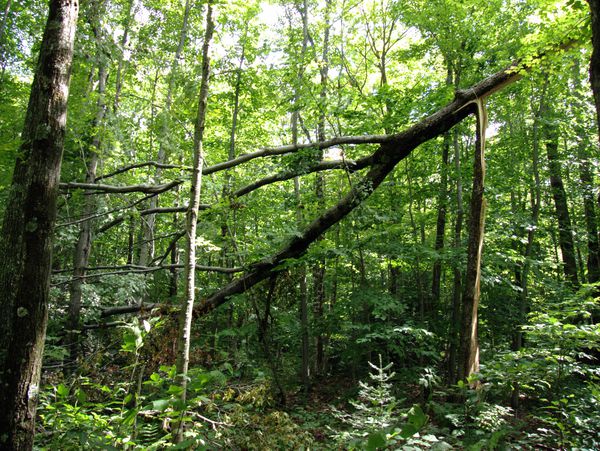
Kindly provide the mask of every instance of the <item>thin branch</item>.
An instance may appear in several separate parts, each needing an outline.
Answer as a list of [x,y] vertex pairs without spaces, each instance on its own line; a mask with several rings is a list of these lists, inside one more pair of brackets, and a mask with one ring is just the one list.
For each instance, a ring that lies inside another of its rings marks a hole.
[[254,152],[243,154],[234,159],[223,162],[204,168],[203,173],[205,175],[209,174],[240,165],[241,164],[260,157],[281,155],[295,152],[299,150],[312,148],[320,150],[340,145],[347,145],[352,144],[356,145],[363,144],[380,144],[392,141],[394,137],[393,135],[364,135],[362,136],[346,136],[338,137],[328,140],[319,142],[299,144],[293,145],[293,144],[276,147],[266,147]]
[[138,192],[150,194],[157,194],[165,192],[183,183],[183,180],[175,180],[166,184],[158,185],[148,185],[144,184],[124,186],[118,186],[90,183],[78,183],[76,182],[60,183],[60,189],[81,189],[98,192],[94,193],[89,194],[110,193],[125,193]]
[[[112,270],[129,270],[132,272],[152,272],[161,270],[180,269],[184,267],[184,264],[179,264],[155,266],[144,266],[129,264],[127,265],[114,265],[87,267],[83,268],[84,270],[89,271]],[[242,272],[244,268],[209,266],[197,265],[196,267],[198,271],[209,272],[215,272],[231,274],[232,273]],[[72,269],[63,269],[61,270],[53,271],[53,274],[58,274],[72,272]],[[97,275],[86,275],[85,278]]]
[[125,206],[88,216],[83,217],[79,219],[65,223],[57,224],[56,227],[62,227],[74,225],[93,219],[109,215],[110,214],[129,209],[157,195],[158,194],[150,194]]
[[170,164],[166,164],[153,161],[130,165],[120,168],[110,173],[97,177],[96,180],[106,179],[120,174],[128,171],[134,169],[151,166],[162,169],[178,169],[191,170],[191,168],[187,166]]
[[288,180],[298,176],[305,175],[311,173],[335,169],[346,169],[352,172],[362,169],[370,165],[370,157],[366,157],[356,161],[338,160],[326,161],[322,161],[312,166],[294,171],[285,171],[259,180],[239,189],[233,193],[233,197],[240,197],[249,193],[263,186],[281,181]]
[[[140,216],[145,216],[153,214],[168,213],[172,213],[187,212],[187,206],[179,206],[177,207],[165,207],[142,210],[139,212]],[[96,233],[102,233],[113,227],[118,225],[125,221],[127,215],[122,215],[101,226]],[[211,205],[207,204],[200,204],[200,210],[206,210],[211,208]]]

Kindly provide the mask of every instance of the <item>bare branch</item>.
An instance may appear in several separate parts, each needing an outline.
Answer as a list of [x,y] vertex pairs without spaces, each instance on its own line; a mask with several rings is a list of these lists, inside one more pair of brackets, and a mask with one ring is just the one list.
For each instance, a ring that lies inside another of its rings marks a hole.
[[299,144],[293,145],[293,144],[276,147],[266,147],[254,152],[243,154],[234,159],[223,162],[204,168],[202,173],[205,175],[211,174],[226,169],[237,166],[248,161],[261,157],[282,155],[295,152],[299,150],[312,148],[320,150],[340,145],[376,144],[380,144],[391,141],[394,135],[364,135],[362,136],[348,136],[338,137],[328,140],[319,142]]
[[[151,267],[129,264],[127,265],[115,265],[88,267],[82,268],[86,271],[115,270],[123,270],[123,273],[128,272],[133,272],[131,273],[139,272],[141,273],[158,271],[163,270],[180,269],[184,267],[184,264],[179,264],[155,266],[149,266]],[[196,265],[196,270],[204,272],[216,272],[230,274],[242,272],[243,268],[237,268]],[[71,269],[63,269],[61,270],[53,271],[54,274],[68,273],[74,271]],[[85,278],[96,276],[96,274],[86,275]]]
[[187,166],[180,165],[166,164],[153,161],[130,165],[120,168],[110,173],[96,177],[96,180],[106,179],[120,174],[128,171],[134,169],[151,166],[162,169],[183,169],[188,171],[192,169]]
[[310,167],[294,171],[285,171],[259,180],[239,189],[233,193],[233,196],[240,197],[249,193],[263,186],[281,181],[288,180],[301,175],[334,169],[346,169],[352,172],[362,169],[370,165],[371,161],[370,157],[366,157],[356,161],[340,160],[322,161]]
[[[164,207],[142,210],[138,213],[142,216],[146,216],[152,214],[169,213],[187,212],[187,206],[179,206],[177,207]],[[102,233],[113,227],[118,225],[122,223],[126,219],[127,215],[122,215],[101,226],[97,231],[97,233]],[[211,205],[207,204],[200,204],[200,210],[206,210],[211,208]]]
[[171,306],[163,304],[154,303],[152,304],[137,304],[107,308],[102,311],[100,315],[103,318],[116,315],[120,315],[130,313],[134,313],[144,311],[150,311],[156,308],[164,309],[165,308],[171,308],[176,309],[176,305],[171,305]]
[[124,193],[139,192],[149,194],[157,194],[165,192],[183,183],[180,179],[161,185],[148,185],[144,184],[124,186],[118,186],[90,183],[78,183],[76,182],[60,183],[60,189],[82,189],[90,191],[96,191],[96,193],[90,193],[88,194],[111,193]]

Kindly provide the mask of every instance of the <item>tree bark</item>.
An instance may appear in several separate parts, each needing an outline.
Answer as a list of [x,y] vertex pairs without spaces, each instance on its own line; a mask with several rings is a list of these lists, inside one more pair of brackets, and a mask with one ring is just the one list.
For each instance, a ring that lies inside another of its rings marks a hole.
[[115,90],[113,105],[113,110],[116,114],[119,108],[120,96],[123,84],[122,80],[123,78],[122,74],[125,64],[124,53],[129,40],[129,35],[131,23],[133,16],[135,4],[136,0],[129,0],[129,5],[127,9],[127,14],[124,27],[123,35],[120,42],[120,50],[117,69],[116,73]]
[[[307,399],[310,388],[310,359],[309,336],[308,313],[308,295],[306,265],[302,264],[299,268],[299,298],[300,302],[299,309],[301,349],[301,365],[300,372],[304,398]],[[308,44],[308,7],[307,0],[303,0],[301,4],[297,6],[298,10],[302,19],[302,42],[296,82],[297,83],[294,94],[294,110],[291,117],[292,139],[292,145],[298,145],[298,132],[300,92],[302,88],[305,67],[304,67]],[[303,221],[302,207],[300,193],[300,182],[299,177],[294,177],[294,191],[296,203],[296,222],[299,228]]]
[[[209,86],[210,66],[209,50],[214,30],[212,0],[207,3],[206,24],[202,54],[202,73],[197,116],[194,135],[194,159],[191,191],[186,223],[186,235],[187,239],[185,257],[185,296],[180,313],[180,330],[178,339],[177,364],[177,372],[182,389],[181,400],[184,407],[187,399],[187,376],[192,327],[192,318],[195,299],[196,286],[195,282],[197,221],[200,204],[203,158],[203,143]],[[180,422],[175,435],[175,442],[180,443],[183,439],[184,425]]]
[[27,111],[19,155],[16,162],[0,239],[0,248],[3,259],[0,265],[0,292],[2,296],[0,312],[0,399],[0,449],[27,450],[33,447],[35,411],[38,398],[40,373],[46,329],[52,250],[52,239],[56,213],[56,202],[65,131],[69,85],[78,7],[78,0],[51,0],[49,6],[49,14],[45,29]]

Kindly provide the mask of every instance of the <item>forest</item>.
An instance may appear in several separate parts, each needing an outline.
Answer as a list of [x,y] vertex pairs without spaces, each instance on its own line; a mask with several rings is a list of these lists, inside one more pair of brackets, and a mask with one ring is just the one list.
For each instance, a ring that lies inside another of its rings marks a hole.
[[413,450],[600,449],[600,131],[600,0],[0,0],[0,450]]

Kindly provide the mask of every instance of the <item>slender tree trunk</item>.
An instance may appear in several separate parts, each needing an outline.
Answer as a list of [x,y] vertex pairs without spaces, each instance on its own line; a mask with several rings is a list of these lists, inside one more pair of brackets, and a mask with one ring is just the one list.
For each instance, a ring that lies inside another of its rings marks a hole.
[[[452,384],[457,383],[457,359],[459,343],[461,309],[462,275],[460,265],[456,264],[453,271],[453,285],[451,317],[449,331],[448,356],[448,381]],[[460,154],[460,146],[458,140],[458,131],[454,130],[453,135],[454,165],[457,179],[456,186],[456,197],[457,205],[454,229],[453,248],[458,251],[461,247],[463,221],[464,215],[462,180]]]
[[[70,354],[69,361],[74,362],[79,355],[81,325],[82,287],[85,282],[86,269],[89,265],[89,260],[93,240],[92,233],[93,219],[87,219],[80,224],[79,235],[73,258],[73,275],[70,287],[70,293],[68,317],[68,327],[69,333],[67,339]],[[95,183],[99,157],[98,153],[101,146],[101,136],[98,130],[103,121],[106,107],[104,95],[108,73],[102,63],[98,70],[98,89],[97,112],[92,127],[95,133],[88,151],[89,159],[86,165],[86,183]],[[92,217],[96,210],[95,195],[84,195],[84,201],[83,218]]]
[[52,239],[56,214],[56,204],[65,131],[68,93],[78,6],[77,0],[51,0],[49,6],[49,12],[29,101],[22,137],[22,142],[15,166],[0,238],[0,248],[3,258],[0,267],[0,291],[2,297],[0,311],[0,449],[13,450],[30,450],[33,446],[35,411],[38,398],[40,374],[46,329],[52,250]]
[[[197,116],[194,135],[194,158],[191,191],[186,223],[186,229],[185,278],[185,296],[180,315],[180,331],[178,340],[177,363],[177,372],[182,390],[181,395],[181,400],[184,407],[187,399],[187,377],[192,327],[192,319],[195,296],[196,241],[197,223],[200,201],[203,161],[203,144],[209,85],[210,68],[209,49],[214,30],[212,0],[209,0],[206,15],[206,26],[202,54],[202,73]],[[183,440],[184,424],[180,422],[175,435],[175,441],[179,443]]]
[[521,289],[519,300],[517,322],[513,336],[512,348],[515,352],[522,348],[523,344],[523,333],[520,326],[526,323],[526,316],[529,309],[528,289],[529,275],[533,253],[535,233],[539,220],[541,200],[541,181],[539,171],[539,150],[540,136],[539,127],[540,117],[544,109],[544,99],[542,96],[539,109],[534,119],[533,127],[532,148],[532,163],[533,185],[530,191],[531,215],[531,223],[527,228],[527,241],[523,255],[524,260],[517,282]]
[[478,309],[480,294],[480,283],[481,261],[484,233],[485,211],[486,204],[484,197],[485,169],[485,160],[484,156],[485,142],[486,115],[482,100],[477,100],[477,130],[472,194],[471,199],[469,226],[469,240],[467,254],[467,265],[462,298],[462,312],[458,372],[458,380],[464,380],[479,370],[478,316]]
[[[322,330],[324,313],[325,293],[325,278],[326,266],[324,260],[320,260],[313,266],[313,276],[314,318],[319,330],[316,335],[315,351],[315,373],[322,376],[325,372],[325,358],[324,337]],[[326,0],[325,11],[325,26],[323,42],[323,46],[320,69],[320,80],[321,88],[319,96],[319,106],[320,110],[319,115],[318,128],[317,132],[319,141],[325,141],[326,137],[326,133],[325,114],[327,106],[327,94],[329,78],[329,48],[331,0]],[[325,183],[324,177],[321,173],[317,173],[315,181],[315,191],[319,212],[325,211],[325,199],[324,195]],[[317,240],[323,240],[322,236]]]
[[566,280],[576,286],[578,285],[577,269],[572,227],[567,202],[567,197],[562,178],[559,158],[558,153],[558,131],[556,126],[549,117],[544,126],[544,137],[546,141],[546,148],[549,168],[551,189],[555,206],[555,212],[558,223],[559,231],[559,246],[561,250],[563,271]]
[[[450,132],[446,132],[444,135],[442,150],[442,161],[440,175],[440,190],[438,196],[438,212],[436,224],[435,249],[436,253],[440,253],[444,247],[444,243],[446,223],[446,212],[448,200],[448,172],[449,154],[451,138]],[[432,279],[431,302],[430,309],[434,313],[440,300],[442,266],[439,254],[434,261]],[[446,83],[448,87],[453,85],[453,77],[451,65],[448,63]]]
[[5,35],[6,27],[8,21],[8,17],[10,13],[12,2],[12,0],[7,0],[4,10],[4,14],[0,23],[0,66],[3,72],[6,65],[6,48],[4,36]]
[[[588,0],[590,8],[591,14],[592,42],[593,50],[590,65],[590,81],[595,100],[597,119],[597,125],[600,126],[600,0]],[[600,139],[600,128],[599,130],[599,141]]]
[[577,145],[577,157],[579,161],[579,175],[584,206],[584,215],[586,224],[587,244],[587,279],[589,283],[594,283],[600,281],[600,248],[594,194],[594,174],[592,169],[590,148],[594,145],[586,138],[586,130],[579,122],[577,118],[579,114],[584,114],[585,102],[581,95],[580,64],[577,58],[574,65],[574,72],[573,83],[576,102],[572,102],[575,109],[574,125],[576,133],[579,138]]
[[119,108],[120,96],[122,88],[122,74],[125,63],[124,55],[129,39],[129,33],[135,4],[136,0],[129,0],[129,4],[125,23],[123,35],[120,42],[120,50],[116,75],[114,100],[113,103],[113,111],[117,112]]
[[[418,304],[415,309],[418,314],[418,317],[420,321],[424,320],[426,309],[426,303],[421,274],[420,256],[417,253],[415,260],[415,266],[414,273],[415,281],[417,286]],[[414,197],[413,195],[411,171],[409,167],[410,157],[406,159],[406,167],[407,185],[409,197],[408,209],[414,243],[415,247],[419,244],[417,227],[413,212],[413,201]]]
[[[170,118],[176,77],[187,37],[189,17],[192,4],[191,0],[186,0],[182,24],[180,32],[178,45],[170,69],[168,85],[164,109],[162,113],[162,118],[159,149],[157,155],[156,161],[161,164],[166,162],[170,147],[169,143],[170,139],[169,135],[170,131]],[[156,215],[152,214],[142,220],[142,242],[140,247],[139,266],[148,266],[154,255],[154,232]],[[154,182],[159,183],[162,176],[163,169],[157,167],[154,174]],[[158,196],[154,196],[150,200],[148,209],[153,209],[158,207]]]
[[[309,337],[308,314],[308,291],[306,277],[306,268],[303,264],[299,270],[299,293],[300,307],[299,311],[300,321],[301,345],[301,378],[304,397],[306,399],[310,390],[310,358]],[[300,92],[303,80],[304,72],[304,62],[306,55],[308,43],[308,9],[307,0],[304,0],[297,8],[302,18],[302,31],[303,35],[299,66],[297,76],[296,85],[294,96],[294,110],[291,117],[292,137],[292,141],[295,146],[298,142],[299,108]],[[296,220],[299,228],[303,221],[302,207],[300,196],[300,182],[299,177],[294,177],[294,191],[297,205],[296,214]]]

